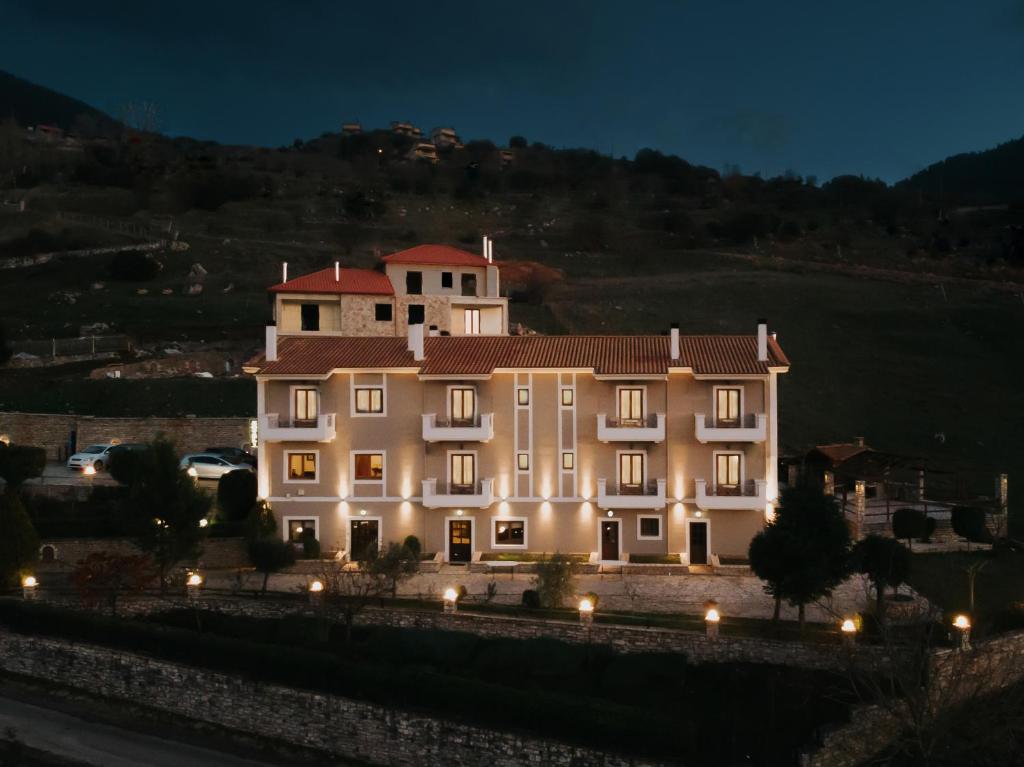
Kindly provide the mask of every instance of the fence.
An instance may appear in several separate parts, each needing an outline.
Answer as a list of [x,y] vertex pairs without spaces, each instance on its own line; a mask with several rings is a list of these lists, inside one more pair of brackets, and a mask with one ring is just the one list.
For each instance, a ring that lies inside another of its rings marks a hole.
[[114,353],[132,351],[132,341],[129,336],[120,334],[87,336],[16,341],[10,343],[13,354],[28,354],[38,357],[57,357],[91,355],[103,353]]

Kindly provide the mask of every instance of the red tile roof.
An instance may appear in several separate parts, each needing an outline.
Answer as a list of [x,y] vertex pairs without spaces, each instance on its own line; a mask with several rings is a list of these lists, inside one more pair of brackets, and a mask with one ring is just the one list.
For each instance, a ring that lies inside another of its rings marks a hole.
[[315,293],[393,295],[394,289],[388,277],[380,272],[367,269],[343,268],[339,270],[339,279],[335,281],[335,271],[333,267],[297,277],[269,288],[270,292],[279,293]]
[[380,258],[386,264],[407,264],[465,266],[485,267],[491,264],[486,259],[479,255],[446,245],[424,244]]
[[262,356],[249,363],[265,375],[324,375],[335,369],[356,368],[411,368],[424,375],[489,375],[496,369],[589,369],[600,375],[665,375],[670,367],[690,367],[695,374],[724,375],[765,374],[770,367],[789,367],[789,361],[773,338],[769,340],[769,362],[759,362],[756,357],[756,336],[681,336],[681,361],[670,360],[670,342],[668,336],[519,336],[429,337],[425,339],[425,360],[415,362],[404,337],[308,337],[283,336],[278,343],[278,361],[267,363]]

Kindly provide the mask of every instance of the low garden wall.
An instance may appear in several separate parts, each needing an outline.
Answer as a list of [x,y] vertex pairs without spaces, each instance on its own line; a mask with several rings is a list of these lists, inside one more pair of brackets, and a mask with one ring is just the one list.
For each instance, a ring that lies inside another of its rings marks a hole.
[[[122,538],[79,538],[77,539],[45,539],[41,541],[41,550],[47,547],[52,549],[54,559],[52,563],[45,560],[38,568],[44,573],[47,569],[66,569],[75,567],[77,563],[91,554],[104,553],[116,556],[135,555],[143,553],[131,540]],[[242,538],[206,538],[202,544],[202,553],[198,559],[203,569],[222,569],[250,567],[246,541]]]
[[515,765],[593,765],[597,767],[641,767],[660,763],[621,756],[556,741],[491,730],[369,704],[337,696],[297,690],[123,652],[47,638],[20,635],[0,630],[0,671],[44,680],[259,736],[270,737],[373,764],[398,765],[446,764],[461,767],[503,767]]

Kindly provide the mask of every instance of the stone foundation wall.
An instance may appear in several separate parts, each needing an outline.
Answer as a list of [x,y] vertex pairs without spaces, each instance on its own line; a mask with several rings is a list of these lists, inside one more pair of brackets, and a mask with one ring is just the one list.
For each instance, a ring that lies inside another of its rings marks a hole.
[[44,680],[252,734],[274,738],[372,764],[418,767],[425,764],[443,764],[458,767],[511,767],[515,765],[592,765],[596,767],[640,767],[658,763],[615,755],[545,739],[495,731],[339,697],[253,682],[237,677],[109,649],[0,631],[0,670]]
[[[141,554],[140,549],[130,540],[113,538],[109,539],[103,538],[87,539],[49,539],[41,541],[41,549],[48,546],[53,547],[54,557],[53,564],[45,563],[40,564],[40,571],[45,571],[49,567],[60,569],[72,568],[92,553],[105,553],[117,556]],[[198,561],[203,569],[221,569],[247,567],[251,566],[248,559],[247,546],[243,538],[209,538],[204,541],[202,551]]]
[[117,418],[76,415],[11,412],[0,412],[0,435],[5,435],[14,443],[46,448],[48,460],[58,460],[64,456],[72,429],[77,431],[77,444],[79,449],[90,444],[110,442],[114,438],[126,443],[150,442],[160,433],[173,441],[180,452],[199,452],[207,447],[220,446],[241,447],[249,442],[249,418],[233,418],[184,417],[176,418]]

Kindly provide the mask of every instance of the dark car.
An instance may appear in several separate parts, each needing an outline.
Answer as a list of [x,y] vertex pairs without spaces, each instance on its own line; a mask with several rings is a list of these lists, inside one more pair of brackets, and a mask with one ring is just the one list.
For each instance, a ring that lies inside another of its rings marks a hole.
[[245,463],[255,467],[257,463],[257,457],[239,448],[231,447],[208,447],[202,452],[209,454],[221,456],[227,460],[237,464]]

